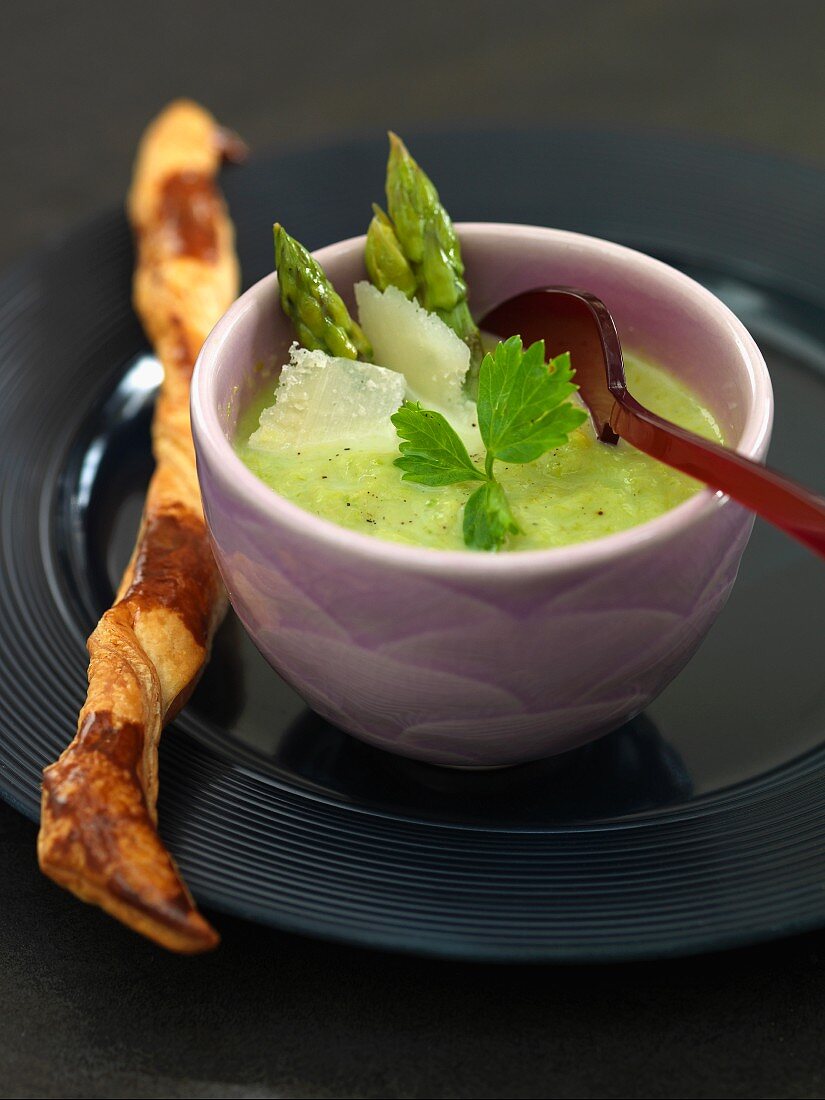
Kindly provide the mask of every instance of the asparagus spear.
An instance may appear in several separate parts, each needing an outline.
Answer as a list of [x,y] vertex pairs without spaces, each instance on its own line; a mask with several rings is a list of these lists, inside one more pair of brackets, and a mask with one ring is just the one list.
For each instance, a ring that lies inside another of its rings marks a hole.
[[372,348],[358,325],[352,320],[344,303],[331,284],[320,266],[303,246],[286,232],[277,222],[274,227],[276,267],[279,281],[281,306],[292,322],[299,342],[309,350],[321,350],[330,355],[353,359],[372,360]]
[[391,284],[401,290],[409,299],[415,294],[417,284],[415,275],[402,249],[392,224],[386,213],[378,205],[373,204],[374,215],[368,229],[365,250],[365,262],[371,282],[381,291]]
[[[390,151],[387,169],[386,188],[388,211],[396,239],[414,274],[416,282],[416,296],[423,307],[438,314],[470,347],[472,386],[482,357],[481,340],[467,303],[467,291],[459,243],[449,216],[440,202],[437,190],[396,134],[389,132]],[[388,282],[394,282],[387,268],[378,275]]]

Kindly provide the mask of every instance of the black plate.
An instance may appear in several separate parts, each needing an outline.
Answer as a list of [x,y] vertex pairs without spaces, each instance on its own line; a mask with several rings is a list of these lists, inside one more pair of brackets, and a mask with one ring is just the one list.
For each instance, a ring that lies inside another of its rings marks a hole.
[[[464,775],[389,757],[350,738],[313,715],[264,663],[234,618],[227,619],[198,692],[163,743],[160,814],[164,836],[201,903],[293,930],[397,949],[486,959],[595,960],[674,954],[752,941],[825,923],[825,569],[789,540],[758,524],[731,601],[692,664],[644,715],[595,744],[555,759],[495,773]],[[40,770],[69,741],[84,692],[85,636],[108,601],[129,549],[150,469],[149,424],[158,371],[128,305],[132,249],[123,216],[110,213],[7,275],[0,293],[0,791],[32,819],[38,815]],[[688,270],[726,300],[752,329],[769,362],[778,398],[772,462],[825,490],[822,448],[825,396],[825,176],[812,169],[738,152],[663,139],[563,132],[428,137],[413,143],[457,219],[534,222],[582,230],[640,246]],[[361,231],[382,186],[383,142],[270,158],[226,176],[247,285],[270,270],[270,223],[276,216],[312,247]]]

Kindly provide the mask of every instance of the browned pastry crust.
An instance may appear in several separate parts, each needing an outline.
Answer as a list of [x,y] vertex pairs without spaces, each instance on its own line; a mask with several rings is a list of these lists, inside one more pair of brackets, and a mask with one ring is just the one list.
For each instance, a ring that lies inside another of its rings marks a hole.
[[196,474],[189,418],[189,382],[197,354],[208,332],[237,295],[238,273],[232,225],[214,180],[224,156],[236,158],[242,147],[196,104],[182,101],[171,104],[147,129],[139,149],[127,208],[137,241],[134,305],[163,365],[164,380],[153,420],[153,447],[156,464],[134,553],[120,584],[115,604],[105,613],[89,639],[88,691],[73,742],[44,773],[38,853],[41,870],[85,901],[95,903],[132,928],[174,951],[193,953],[215,947],[219,936],[201,915],[157,833],[158,745],[161,730],[187,700],[209,655],[212,637],[225,609],[225,595],[207,540]]

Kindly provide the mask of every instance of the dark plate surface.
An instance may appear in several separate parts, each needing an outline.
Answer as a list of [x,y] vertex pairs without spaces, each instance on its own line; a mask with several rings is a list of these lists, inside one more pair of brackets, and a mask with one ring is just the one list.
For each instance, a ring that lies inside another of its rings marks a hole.
[[[389,757],[350,738],[314,716],[265,664],[233,617],[227,618],[199,689],[162,744],[161,831],[202,903],[294,930],[391,948],[490,959],[595,960],[676,954],[770,937],[825,923],[825,569],[780,534],[758,524],[731,601],[693,662],[644,715],[602,740],[563,757],[490,774],[461,774]],[[0,793],[32,818],[38,814],[40,769],[68,742],[85,691],[85,637],[109,599],[130,547],[151,465],[148,424],[159,373],[129,307],[131,248],[123,216],[109,214],[10,273],[0,285]],[[660,139],[564,132],[430,137],[413,143],[456,219],[534,222],[590,232],[644,248],[689,271],[726,300],[752,330],[768,359],[778,400],[772,463],[825,491],[825,176],[811,169],[729,150]],[[376,142],[261,160],[225,178],[247,285],[270,270],[270,223],[276,216],[312,247],[359,232],[381,187],[384,148]],[[492,140],[503,156],[484,158]]]

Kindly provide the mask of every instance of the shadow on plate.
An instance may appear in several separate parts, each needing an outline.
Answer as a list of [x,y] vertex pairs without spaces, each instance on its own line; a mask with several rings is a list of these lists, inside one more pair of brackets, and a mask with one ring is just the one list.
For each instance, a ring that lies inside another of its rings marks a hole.
[[359,742],[307,709],[282,735],[275,763],[287,773],[362,804],[374,802],[377,792],[381,792],[381,803],[400,813],[483,824],[582,821],[618,817],[689,799],[692,789],[691,780],[677,753],[663,740],[652,721],[643,714],[602,739],[560,756],[504,769],[472,771],[436,767],[392,755]]

